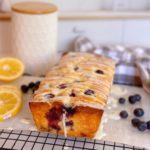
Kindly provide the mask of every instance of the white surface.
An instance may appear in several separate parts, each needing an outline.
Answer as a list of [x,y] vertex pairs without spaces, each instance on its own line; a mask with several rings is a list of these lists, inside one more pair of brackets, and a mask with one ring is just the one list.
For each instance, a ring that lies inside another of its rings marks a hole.
[[59,24],[59,45],[58,49],[60,50],[67,49],[72,49],[73,47],[72,43],[77,36],[84,35],[90,38],[93,42],[101,44],[100,43],[106,44],[109,43],[121,43],[122,37],[122,21],[111,21],[107,20],[103,21],[99,20],[95,20],[91,21],[87,20],[80,21],[76,20],[77,21],[61,21]]
[[131,86],[116,86],[118,85],[114,86],[113,85],[110,97],[117,101],[119,99],[117,98],[123,97],[127,99],[131,95],[139,93],[142,97],[142,101],[141,102],[134,105],[129,104],[128,101],[127,101],[125,105],[117,105],[120,107],[117,107],[114,105],[111,110],[108,111],[108,113],[112,114],[112,113],[116,114],[116,113],[121,111],[122,110],[127,110],[129,114],[129,116],[126,120],[122,119],[118,121],[115,121],[114,119],[107,121],[109,122],[104,125],[104,130],[106,133],[107,134],[105,138],[103,139],[111,141],[116,141],[121,143],[125,143],[131,145],[139,146],[140,147],[144,147],[148,149],[150,149],[150,145],[149,138],[150,131],[142,132],[139,131],[131,125],[131,119],[135,117],[133,114],[134,109],[139,107],[144,109],[145,113],[143,117],[139,118],[144,121],[149,121],[150,119],[150,98],[149,100],[150,95],[149,95],[141,88],[139,88]]
[[[145,113],[144,117],[140,118],[144,121],[146,121],[150,120],[150,106],[149,95],[142,90],[144,89],[134,87],[114,85],[111,92],[110,99],[105,115],[104,133],[107,135],[103,138],[103,140],[119,142],[119,143],[123,143],[140,147],[144,147],[150,149],[149,135],[150,131],[143,132],[139,132],[136,128],[132,127],[131,122],[132,117],[133,119],[133,110],[138,107],[140,107],[144,108]],[[22,112],[17,115],[17,116],[6,121],[2,123],[0,123],[0,128],[4,129],[33,130],[37,130],[34,126],[28,104],[28,100],[32,97],[29,95],[25,95],[24,98],[23,103],[24,101]],[[128,102],[124,105],[121,106],[117,104],[118,98],[122,97],[122,96],[126,98],[131,94],[135,94],[138,93],[142,95],[142,102],[134,105],[129,104]],[[27,84],[30,81],[36,81],[40,79],[38,78],[26,77],[22,78],[21,78],[13,84],[19,85],[18,86],[23,83]],[[128,119],[124,120],[118,120],[118,115],[120,111],[126,109],[124,110],[128,110],[129,114],[129,115]]]
[[[61,20],[59,21],[58,44],[58,49],[56,50],[64,50],[73,49],[73,42],[76,37],[80,35],[85,35],[92,39],[94,43],[100,44],[98,43],[107,44],[122,44],[136,46],[143,46],[150,47],[149,36],[150,38],[150,21],[148,20],[98,20],[94,19],[96,20]],[[11,22],[9,21],[0,21],[0,58],[4,54],[9,55],[12,49],[10,45],[10,38],[11,40],[10,34]]]
[[113,0],[112,9],[118,11],[136,11],[147,10],[149,9],[149,5],[148,1],[150,0],[124,0],[126,1],[120,0]]
[[[101,1],[103,0],[85,0],[87,1],[81,0],[62,0],[64,1],[60,0],[52,0],[50,1],[58,5],[61,11],[87,11],[100,10],[102,7],[102,3]],[[51,0],[46,0],[49,1]]]
[[130,21],[125,21],[124,26],[124,38],[123,43],[127,44],[142,45],[146,46],[150,46],[150,39],[149,41],[150,35],[150,20],[141,20],[143,21],[135,20],[128,20]]
[[[104,10],[131,10],[135,11],[140,10],[145,10],[149,9],[150,5],[149,0],[115,0],[85,0],[87,1],[79,0],[45,0],[31,0],[34,1],[41,1],[52,2],[58,5],[60,10],[63,11],[86,11],[99,10],[103,9]],[[26,0],[1,0],[3,3],[3,7],[4,5],[6,6],[2,9],[6,11],[11,9],[10,8],[8,4],[12,4],[16,2],[23,1],[28,1]],[[1,6],[0,8],[1,10]]]
[[129,9],[130,9],[130,1],[132,0],[123,0],[125,1],[121,0],[113,0],[112,9],[115,11],[125,11]]
[[130,11],[131,10],[135,11],[142,10],[149,10],[150,9],[150,5],[149,0],[128,0],[129,4]]

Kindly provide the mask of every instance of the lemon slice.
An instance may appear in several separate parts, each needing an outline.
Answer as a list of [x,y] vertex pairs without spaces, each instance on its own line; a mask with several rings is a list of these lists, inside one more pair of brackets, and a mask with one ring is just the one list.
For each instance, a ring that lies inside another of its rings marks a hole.
[[22,96],[22,94],[21,90],[16,87],[17,86],[11,85],[0,85],[0,91],[11,91],[18,95],[21,99]]
[[8,91],[3,90],[5,91],[0,91],[0,121],[3,121],[9,118],[14,116],[21,110],[22,106],[22,101],[21,97],[14,92],[12,91],[6,90]]
[[23,63],[19,60],[14,58],[3,58],[1,59],[0,60],[0,80],[3,81],[9,82],[14,80],[21,76],[22,75],[24,71],[24,67]]

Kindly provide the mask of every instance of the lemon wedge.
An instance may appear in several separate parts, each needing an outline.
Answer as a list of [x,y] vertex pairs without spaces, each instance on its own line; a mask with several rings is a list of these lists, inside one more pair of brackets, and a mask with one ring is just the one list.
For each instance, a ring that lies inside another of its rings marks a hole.
[[24,71],[24,67],[23,63],[19,60],[15,58],[11,58],[7,57],[8,58],[1,58],[0,61],[0,80],[3,81],[9,82],[14,80],[18,78],[22,75]]
[[21,110],[22,106],[22,98],[18,91],[12,86],[11,88],[13,89],[10,89],[12,90],[8,89],[8,85],[6,90],[6,88],[2,88],[2,86],[0,86],[0,121],[3,121],[9,118],[14,116]]

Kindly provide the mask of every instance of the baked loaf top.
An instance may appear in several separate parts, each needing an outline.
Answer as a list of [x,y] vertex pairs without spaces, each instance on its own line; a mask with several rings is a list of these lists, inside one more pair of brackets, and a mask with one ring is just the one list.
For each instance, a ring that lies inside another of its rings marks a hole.
[[94,107],[100,109],[104,108],[103,107],[107,102],[107,100],[110,90],[113,79],[114,74],[115,66],[114,62],[111,59],[93,54],[85,53],[70,53],[62,57],[59,64],[52,68],[45,78],[41,83],[39,88],[35,93],[33,97],[32,102],[46,102],[50,103],[56,101],[60,101],[69,106],[77,106],[77,105]]

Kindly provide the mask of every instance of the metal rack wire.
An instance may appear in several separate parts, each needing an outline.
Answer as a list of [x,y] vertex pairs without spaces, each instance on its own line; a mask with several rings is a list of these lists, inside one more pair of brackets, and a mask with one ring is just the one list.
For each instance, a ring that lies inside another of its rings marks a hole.
[[144,149],[135,147],[123,144],[116,143],[103,141],[97,140],[93,140],[82,138],[77,138],[69,137],[65,138],[62,136],[55,135],[33,131],[29,131],[9,130],[0,130],[0,149],[4,149],[31,150],[83,150],[81,149],[88,150],[146,150],[143,148]]

